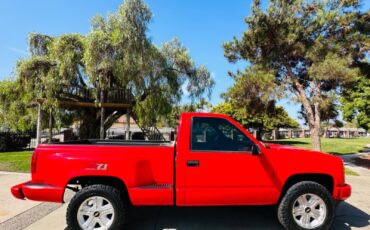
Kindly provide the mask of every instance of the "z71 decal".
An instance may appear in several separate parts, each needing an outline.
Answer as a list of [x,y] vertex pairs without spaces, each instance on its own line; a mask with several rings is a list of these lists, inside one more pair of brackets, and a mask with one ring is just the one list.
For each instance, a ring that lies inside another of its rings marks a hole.
[[85,169],[90,170],[96,170],[103,171],[107,170],[108,166],[108,164],[98,163],[92,163]]

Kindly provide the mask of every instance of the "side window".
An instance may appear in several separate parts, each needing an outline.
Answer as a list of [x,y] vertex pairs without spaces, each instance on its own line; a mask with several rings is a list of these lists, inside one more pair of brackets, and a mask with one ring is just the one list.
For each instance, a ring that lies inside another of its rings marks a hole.
[[248,139],[241,131],[232,124],[226,120],[221,118],[194,117],[192,122],[191,137],[191,150],[198,151],[251,151],[252,149],[253,142]]

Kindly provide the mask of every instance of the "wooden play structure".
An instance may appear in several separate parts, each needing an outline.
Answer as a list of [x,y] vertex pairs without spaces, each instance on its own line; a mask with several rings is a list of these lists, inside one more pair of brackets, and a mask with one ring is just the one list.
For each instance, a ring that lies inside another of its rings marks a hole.
[[[61,107],[70,110],[77,110],[84,107],[97,108],[101,110],[100,133],[104,132],[105,111],[108,110],[123,111],[128,121],[132,118],[132,119],[136,120],[134,114],[132,114],[131,109],[134,101],[129,92],[124,89],[110,89],[106,91],[104,99],[102,102],[98,100],[96,89],[83,87],[77,85],[75,86],[69,87],[62,90],[57,98]],[[156,127],[140,127],[146,138],[152,140],[161,140],[164,138]],[[42,123],[42,105],[44,101],[43,97],[42,98],[37,99],[38,112],[37,131],[36,143],[39,144],[41,139]],[[126,140],[130,139],[130,122],[127,122],[126,131]],[[52,127],[52,115],[49,116],[49,127]],[[102,134],[101,138],[105,136]]]

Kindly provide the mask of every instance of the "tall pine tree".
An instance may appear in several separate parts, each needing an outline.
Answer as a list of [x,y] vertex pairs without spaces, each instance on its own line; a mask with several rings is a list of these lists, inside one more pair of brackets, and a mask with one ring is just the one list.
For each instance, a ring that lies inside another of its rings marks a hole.
[[[332,0],[328,1],[316,0],[309,1],[299,0],[271,0],[267,9],[263,11],[259,0],[254,0],[251,15],[245,18],[247,29],[240,39],[236,38],[224,44],[225,56],[231,63],[240,60],[245,60],[249,61],[253,69],[258,69],[259,75],[263,72],[274,76],[273,84],[288,96],[302,104],[311,133],[313,149],[321,150],[320,135],[320,124],[321,120],[320,105],[342,86],[347,83],[353,81],[361,75],[358,69],[353,67],[353,56],[363,58],[368,49],[367,45],[369,38],[366,34],[362,33],[356,25],[357,21],[363,19],[369,12],[360,12],[360,3],[356,0]],[[245,75],[242,71],[235,75]],[[250,72],[249,67],[245,72]]]

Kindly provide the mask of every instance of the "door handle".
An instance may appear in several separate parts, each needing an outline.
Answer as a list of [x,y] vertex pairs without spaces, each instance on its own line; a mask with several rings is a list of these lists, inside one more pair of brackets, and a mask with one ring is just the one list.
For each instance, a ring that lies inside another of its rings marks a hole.
[[199,167],[199,161],[197,160],[188,160],[187,162],[187,166],[190,167]]

